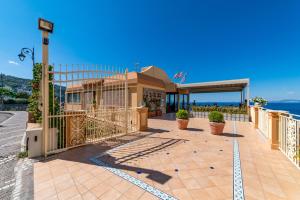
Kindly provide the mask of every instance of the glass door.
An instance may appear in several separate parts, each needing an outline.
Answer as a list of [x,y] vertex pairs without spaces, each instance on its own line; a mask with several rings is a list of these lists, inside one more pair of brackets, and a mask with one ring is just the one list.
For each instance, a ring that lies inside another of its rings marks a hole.
[[177,110],[178,106],[177,97],[178,94],[174,93],[167,93],[166,98],[166,112],[168,113],[177,112],[178,108]]

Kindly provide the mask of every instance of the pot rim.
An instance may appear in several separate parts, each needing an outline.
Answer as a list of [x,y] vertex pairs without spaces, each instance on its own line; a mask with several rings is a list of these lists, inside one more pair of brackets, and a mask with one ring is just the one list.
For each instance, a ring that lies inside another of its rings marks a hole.
[[184,119],[176,118],[176,120],[182,120],[189,121],[189,119]]
[[208,122],[211,124],[225,124],[225,122]]

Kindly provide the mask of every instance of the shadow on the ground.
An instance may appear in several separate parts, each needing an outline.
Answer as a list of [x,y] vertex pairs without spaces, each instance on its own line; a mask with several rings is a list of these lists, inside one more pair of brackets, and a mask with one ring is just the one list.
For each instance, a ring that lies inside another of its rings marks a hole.
[[[147,158],[150,154],[157,153],[170,147],[182,143],[187,140],[181,139],[166,138],[156,137],[150,136],[149,139],[157,140],[153,146],[149,140],[147,143],[143,143],[133,146],[127,146],[123,148],[118,150],[117,154],[120,155],[124,154],[125,155],[117,158],[109,154],[106,154],[100,157],[101,161],[106,163],[115,168],[123,170],[131,171],[137,173],[142,173],[147,174],[146,178],[161,184],[165,183],[172,178],[172,177],[159,171],[151,169],[141,168],[142,167],[129,166],[121,163],[127,163],[133,160],[139,159],[143,159]],[[133,153],[127,153],[131,151]]]
[[193,128],[187,128],[186,130],[190,131],[199,132],[203,132],[204,130],[205,129]]
[[[177,145],[188,140],[180,139],[166,138],[155,136],[156,133],[160,133],[169,132],[168,130],[160,129],[155,129],[151,128],[144,132],[133,134],[126,135],[116,138],[112,138],[97,144],[92,144],[80,147],[75,148],[58,154],[50,155],[46,158],[41,158],[40,162],[46,162],[57,159],[70,161],[96,165],[89,160],[89,159],[98,155],[103,154],[100,158],[102,161],[118,169],[130,171],[137,173],[143,173],[148,175],[145,177],[158,183],[163,184],[172,178],[172,177],[157,170],[138,167],[133,166],[129,166],[121,163],[129,162],[136,159],[146,159],[151,154],[159,153],[172,146]],[[124,156],[120,158],[115,158],[110,155],[105,153],[113,148],[119,147],[130,143],[144,139],[146,137],[150,139],[155,140],[154,145],[149,143],[149,141],[147,140],[140,142],[141,144],[131,146],[131,145],[124,146],[116,151],[119,153],[124,154]]]
[[233,137],[244,137],[244,135],[237,134],[231,133],[224,133],[220,135],[217,136]]
[[143,168],[131,166],[119,164],[117,162],[118,159],[115,158],[110,155],[105,155],[105,160],[109,160],[109,162],[105,162],[107,165],[107,163],[112,167],[117,169],[131,171],[140,174],[145,173],[143,174],[147,174],[146,178],[147,178],[161,184],[163,184],[170,180],[172,177],[159,171],[154,170],[150,169]]
[[148,127],[147,132],[154,133],[158,133],[171,132],[169,130],[161,129],[153,128],[149,128]]

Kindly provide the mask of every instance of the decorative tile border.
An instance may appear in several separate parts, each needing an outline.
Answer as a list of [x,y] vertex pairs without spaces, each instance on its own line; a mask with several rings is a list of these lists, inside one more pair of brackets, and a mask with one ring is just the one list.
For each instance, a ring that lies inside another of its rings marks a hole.
[[127,146],[132,143],[134,142],[134,141],[117,147],[112,149],[97,156],[90,158],[90,161],[102,167],[120,177],[139,187],[157,197],[160,199],[165,200],[177,200],[176,198],[168,194],[163,192],[152,186],[134,177],[133,177],[126,173],[121,170],[115,168],[100,159],[102,156],[114,151],[115,151],[122,147]]
[[[236,200],[244,200],[244,194],[243,181],[242,174],[240,157],[239,146],[238,142],[236,138],[234,138],[233,141],[233,199]],[[236,123],[234,120],[234,134],[236,134]]]

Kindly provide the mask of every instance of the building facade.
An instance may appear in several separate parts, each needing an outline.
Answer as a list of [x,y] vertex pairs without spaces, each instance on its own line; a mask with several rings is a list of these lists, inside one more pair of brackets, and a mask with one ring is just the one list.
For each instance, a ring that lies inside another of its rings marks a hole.
[[[190,101],[189,97],[190,93],[213,92],[227,92],[241,91],[241,102],[245,102],[245,88],[247,88],[247,92],[249,95],[249,79],[243,79],[226,81],[222,81],[205,83],[181,84],[174,83],[168,76],[166,72],[160,68],[153,66],[150,66],[142,68],[141,72],[129,72],[127,75],[128,92],[127,99],[129,107],[136,107],[145,106],[149,108],[149,117],[159,116],[165,113],[175,112],[179,109],[184,109],[188,110]],[[126,96],[124,83],[121,83],[124,78],[111,76],[109,77],[101,78],[68,87],[67,86],[66,93],[65,105],[66,110],[81,110],[96,109],[104,107],[111,108],[124,107]]]

